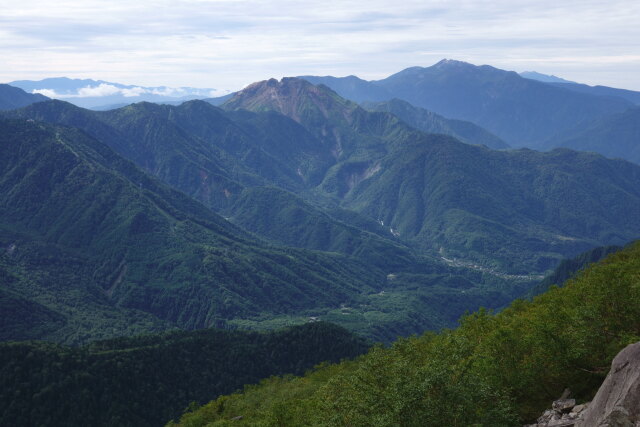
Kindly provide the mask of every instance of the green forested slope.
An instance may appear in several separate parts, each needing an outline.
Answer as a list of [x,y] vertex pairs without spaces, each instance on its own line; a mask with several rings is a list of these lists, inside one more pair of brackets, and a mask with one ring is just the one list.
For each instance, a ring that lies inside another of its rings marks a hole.
[[[196,202],[147,176],[105,146],[76,130],[50,127],[34,123],[2,121],[0,136],[0,224],[3,266],[7,269],[3,298],[27,298],[68,319],[77,319],[74,311],[88,309],[78,301],[91,301],[107,311],[131,309],[153,315],[153,330],[164,321],[185,328],[204,327],[235,318],[262,314],[291,313],[309,308],[336,307],[363,293],[375,292],[385,280],[381,270],[338,255],[272,247],[259,242]],[[53,335],[42,336],[65,342],[77,342],[101,336],[118,335],[123,332],[100,316],[86,316],[83,325],[68,323]],[[77,327],[87,332],[78,336]]]
[[34,342],[0,344],[0,425],[88,426],[161,426],[169,419],[177,416],[192,402],[205,402],[221,394],[233,392],[244,385],[272,375],[301,374],[318,363],[326,361],[335,362],[361,354],[369,347],[363,340],[334,325],[323,323],[309,324],[268,333],[210,330],[187,332],[178,331],[155,335],[99,341],[85,347],[77,348]]
[[553,268],[561,259],[575,255],[591,247],[609,244],[622,244],[640,235],[640,221],[635,213],[640,207],[640,169],[629,163],[607,160],[599,156],[560,150],[542,154],[530,150],[496,151],[460,143],[456,139],[419,133],[388,113],[370,113],[326,88],[295,79],[254,83],[223,104],[225,109],[273,110],[289,116],[331,147],[337,163],[328,170],[321,184],[308,194],[332,199],[343,208],[353,210],[378,221],[400,240],[449,259],[461,260],[462,264],[479,263],[488,268],[520,273],[544,272]]
[[[268,426],[398,426],[465,426],[474,425],[513,426],[532,420],[568,386],[579,401],[590,400],[605,377],[612,358],[625,346],[640,339],[640,244],[636,243],[589,268],[560,288],[554,287],[531,301],[517,300],[497,316],[481,311],[463,318],[458,329],[399,340],[390,348],[377,347],[354,361],[323,367],[300,378],[275,378],[263,381],[259,385],[246,387],[243,393],[224,396],[182,417],[179,425],[192,427],[237,425]],[[241,420],[229,421],[235,416],[242,416]]]
[[[377,340],[391,341],[398,336],[451,325],[463,312],[474,309],[480,304],[498,308],[525,291],[531,279],[503,277],[463,267],[451,267],[439,261],[414,255],[406,246],[367,231],[361,231],[313,210],[304,214],[294,234],[318,242],[328,242],[327,250],[352,253],[317,252],[274,246],[259,241],[193,200],[154,180],[105,146],[76,130],[20,121],[2,121],[1,154],[0,242],[3,290],[0,301],[13,309],[2,312],[2,339],[41,339],[77,344],[103,338],[178,327],[188,329],[227,325],[263,329],[306,322],[310,316],[332,321]],[[335,241],[322,240],[327,229],[338,230]],[[309,224],[304,221],[308,216],[319,222]]]
[[566,281],[577,275],[580,271],[597,262],[603,259],[610,254],[618,251],[623,248],[619,246],[607,246],[603,247],[597,247],[587,251],[574,258],[563,260],[550,275],[546,276],[541,282],[532,287],[528,293],[532,297],[538,295],[546,291],[553,285],[560,286]]
[[635,107],[623,112],[605,117],[561,134],[551,138],[545,143],[546,147],[566,147],[576,150],[597,152],[609,158],[621,158],[636,163],[640,163],[640,107]]
[[[177,107],[140,103],[116,110],[100,113],[83,109],[64,102],[52,101],[7,114],[14,117],[28,118],[77,127],[98,139],[158,178],[193,197],[227,217],[231,217],[250,231],[285,244],[312,249],[329,249],[326,244],[313,238],[295,240],[280,231],[300,229],[300,221],[310,224],[323,217],[323,226],[331,234],[343,234],[345,221],[338,221],[290,193],[288,197],[278,197],[270,202],[273,209],[283,211],[291,210],[294,205],[305,205],[305,209],[297,212],[305,216],[291,223],[285,222],[287,216],[266,214],[253,207],[245,208],[249,199],[258,198],[263,201],[274,191],[265,189],[264,184],[299,192],[319,184],[327,170],[335,161],[329,150],[315,137],[293,120],[274,112],[251,113],[247,111],[226,113],[206,103],[197,101],[188,102]],[[357,247],[370,246],[367,241],[343,241],[331,244],[330,250],[351,254]],[[359,240],[358,233],[351,232],[353,239]],[[378,258],[386,255],[377,253]],[[393,237],[387,232],[385,237]]]
[[417,261],[412,251],[388,233],[384,237],[358,228],[345,223],[301,200],[293,194],[274,187],[255,187],[244,190],[231,209],[229,220],[235,224],[260,235],[290,246],[333,252],[346,253],[388,270],[403,268]]
[[[527,150],[499,152],[459,143],[452,138],[428,136],[413,129],[388,112],[368,112],[323,86],[314,86],[303,80],[289,78],[255,83],[225,102],[225,111],[196,100],[176,107],[141,103],[110,112],[94,113],[59,102],[40,103],[12,114],[19,116],[78,126],[166,182],[192,196],[249,230],[282,244],[354,254],[371,253],[372,259],[385,258],[397,249],[389,238],[434,256],[441,256],[467,266],[478,263],[483,267],[509,273],[541,273],[549,271],[561,260],[598,245],[622,244],[640,235],[640,219],[632,213],[637,205],[640,174],[635,166],[562,150],[542,155]],[[330,214],[335,208],[347,209],[373,220],[386,229],[385,239],[372,245],[368,234],[354,233],[328,244],[325,236],[346,236],[344,226],[359,228],[357,224]],[[371,252],[358,251],[359,247],[376,248]],[[391,262],[403,262],[404,256]]]
[[[214,146],[209,146],[174,124],[169,119],[176,107],[158,105],[147,103],[134,104],[117,110],[102,112],[87,110],[62,101],[51,101],[30,106],[23,109],[5,113],[5,117],[29,119],[78,128],[107,145],[121,155],[165,182],[210,206],[221,207],[227,204],[229,198],[240,191],[243,187],[238,181],[246,181],[251,183],[262,182],[259,178],[225,156]],[[215,107],[202,103],[210,108],[209,125],[224,129],[222,134],[231,139],[240,134],[230,122],[218,114]],[[228,125],[232,130],[226,131]]]
[[[129,184],[87,186],[83,195],[63,196],[42,218],[45,223],[22,223],[39,210],[31,205],[20,218],[7,229],[22,236],[40,228],[47,233],[46,245],[56,245],[56,262],[61,266],[71,250],[68,240],[58,241],[55,232],[80,240],[78,265],[89,265],[69,283],[88,283],[97,307],[136,310],[114,328],[133,325],[126,333],[167,327],[165,322],[187,328],[227,324],[261,329],[305,321],[311,316],[330,320],[386,342],[398,335],[453,325],[458,316],[481,305],[499,307],[525,292],[534,277],[553,269],[559,261],[595,246],[624,243],[640,235],[639,201],[640,169],[632,164],[564,150],[544,154],[525,150],[499,152],[458,142],[454,138],[422,134],[389,113],[370,113],[326,88],[295,79],[257,83],[230,99],[222,110],[202,102],[191,102],[175,107],[141,103],[109,112],[91,112],[58,102],[40,103],[11,114],[16,116],[77,126],[156,176],[222,213],[226,222],[192,200],[157,185],[150,190],[136,178]],[[105,321],[82,315],[84,327],[68,320],[56,341],[81,342],[91,329],[100,337],[111,336]],[[37,286],[43,296],[45,267],[26,267],[25,251],[17,250],[12,270],[26,287]],[[182,221],[180,211],[197,208],[199,214],[223,229],[231,228],[242,243],[212,240],[200,221]],[[101,236],[99,213],[120,199],[123,211],[102,229],[117,245],[81,241],[91,235]],[[333,252],[329,254],[280,249],[256,242],[231,224],[268,238],[273,243]],[[126,225],[135,218],[142,231],[130,235]],[[159,244],[163,248],[149,252],[142,249]],[[26,297],[24,293],[13,293],[2,298]],[[16,240],[11,236],[3,242],[7,248]],[[141,191],[143,206],[133,202]],[[30,177],[23,161],[23,177]],[[32,301],[42,305],[45,297]],[[21,195],[30,195],[29,185]]]
[[257,112],[274,111],[284,115],[297,122],[308,132],[316,137],[321,147],[333,157],[332,167],[326,171],[315,193],[340,199],[357,184],[375,171],[376,162],[388,154],[390,149],[397,145],[401,145],[416,132],[392,114],[381,112],[368,112],[356,104],[343,98],[324,86],[315,86],[301,79],[285,78],[280,81],[273,79],[252,84],[226,102],[222,107],[229,111],[246,110]]
[[609,160],[597,155],[560,149],[545,154],[529,150],[495,151],[459,143],[449,138],[432,136],[396,151],[382,161],[379,172],[355,188],[345,197],[344,206],[381,220],[395,229],[401,238],[438,249],[448,258],[467,258],[494,265],[501,270],[530,271],[544,271],[555,266],[561,259],[602,244],[622,244],[639,234],[638,216],[634,213],[640,211],[640,169],[628,162]]
[[470,122],[459,120],[447,119],[437,114],[419,107],[414,106],[405,101],[398,99],[394,99],[384,102],[366,102],[361,105],[369,111],[380,111],[392,113],[408,124],[424,132],[449,135],[469,144],[482,144],[494,149],[503,149],[510,146],[488,131]]
[[40,94],[34,94],[28,93],[19,88],[5,84],[0,84],[0,110],[9,110],[22,107],[39,102],[47,101],[49,98]]

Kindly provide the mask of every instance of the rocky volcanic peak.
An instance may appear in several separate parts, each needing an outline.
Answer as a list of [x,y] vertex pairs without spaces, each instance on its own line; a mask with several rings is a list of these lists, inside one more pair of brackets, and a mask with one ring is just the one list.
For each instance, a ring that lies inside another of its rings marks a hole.
[[[284,115],[302,125],[309,133],[317,138],[320,147],[336,161],[354,161],[358,163],[358,176],[362,176],[383,155],[387,152],[390,139],[389,135],[397,131],[414,131],[409,127],[403,124],[392,113],[368,112],[357,104],[341,97],[329,88],[321,84],[316,86],[303,79],[295,78],[284,78],[279,81],[273,79],[256,83],[239,92],[221,107],[227,110],[248,110],[256,112],[271,110]],[[350,177],[353,173],[353,164],[348,164],[343,172]],[[350,157],[357,154],[357,158]]]
[[245,109],[252,111],[258,111],[273,110],[285,115],[299,122],[303,121],[307,116],[319,113],[326,119],[330,114],[340,112],[344,114],[357,108],[356,104],[343,99],[330,89],[325,86],[316,86],[302,79],[296,78],[284,78],[279,81],[272,79],[255,83],[242,90],[224,104],[223,108],[230,110]]

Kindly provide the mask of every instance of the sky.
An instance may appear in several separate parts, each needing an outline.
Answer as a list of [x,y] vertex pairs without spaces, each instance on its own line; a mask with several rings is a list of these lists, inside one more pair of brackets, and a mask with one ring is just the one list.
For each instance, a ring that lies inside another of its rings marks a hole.
[[258,80],[300,75],[356,75],[367,80],[380,79],[411,66],[430,66],[445,57],[519,72],[533,70],[584,83],[640,90],[640,0],[452,0],[351,1],[159,0],[81,0],[0,0],[0,82],[51,77],[89,78],[143,86],[200,87],[234,91]]

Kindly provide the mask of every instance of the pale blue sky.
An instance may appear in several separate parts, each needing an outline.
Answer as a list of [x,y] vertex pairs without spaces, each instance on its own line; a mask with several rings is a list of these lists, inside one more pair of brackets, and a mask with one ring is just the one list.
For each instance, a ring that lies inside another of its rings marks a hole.
[[533,70],[581,82],[640,90],[640,0],[591,0],[397,1],[346,1],[140,0],[136,1],[0,0],[0,82],[60,76],[97,79],[148,86],[189,86],[236,90],[254,81],[275,77],[309,74],[342,76],[352,74],[367,79],[379,79],[410,66],[430,66],[444,57],[516,71]]

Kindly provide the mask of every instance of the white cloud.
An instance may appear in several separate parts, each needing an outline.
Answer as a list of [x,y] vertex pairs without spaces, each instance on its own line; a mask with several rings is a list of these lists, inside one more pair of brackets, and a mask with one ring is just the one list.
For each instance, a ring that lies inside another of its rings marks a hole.
[[[640,2],[631,0],[406,0],[402,2],[337,0],[299,2],[291,0],[198,0],[82,1],[60,0],[53,6],[47,0],[24,0],[18,3],[5,1],[0,18],[0,54],[5,60],[0,75],[5,81],[58,75],[135,82],[149,86],[195,86],[237,89],[252,81],[287,75],[310,74],[357,75],[370,79],[379,78],[413,65],[430,65],[445,57],[489,64],[518,71],[533,69],[574,80],[640,89],[640,24]],[[605,64],[594,64],[593,58],[608,58]],[[573,58],[559,62],[558,58]]]
[[134,87],[132,88],[128,88],[120,89],[120,93],[126,97],[136,97],[147,93],[151,93],[149,91],[143,88],[139,87]]
[[56,90],[48,89],[35,89],[31,92],[35,94],[40,94],[50,98],[55,98],[53,99],[59,98],[62,96],[58,94],[54,91]]
[[107,83],[101,83],[98,85],[89,85],[78,89],[73,93],[66,92],[64,93],[59,93],[54,89],[37,89],[32,91],[32,93],[39,93],[48,97],[60,99],[100,97],[119,95],[129,98],[138,97],[144,95],[152,95],[166,97],[176,97],[197,96],[201,97],[220,96],[229,91],[218,91],[214,89],[210,89],[159,87],[152,87],[150,88],[137,86],[125,87],[120,87]]
[[162,87],[164,88],[152,88],[151,93],[155,95],[166,96],[170,96],[174,97],[187,95],[186,94],[185,92],[178,89],[171,88],[167,87]]
[[102,83],[97,86],[87,86],[79,89],[77,95],[67,96],[68,97],[76,97],[80,98],[89,97],[100,97],[114,95],[122,92],[122,89],[115,86],[108,84]]
[[135,97],[153,92],[141,87],[122,88],[106,83],[102,83],[96,86],[88,86],[78,89],[76,93],[58,93],[53,89],[39,89],[33,90],[33,93],[39,93],[48,97],[60,99],[75,98],[102,97],[117,95],[121,95],[127,97]]

